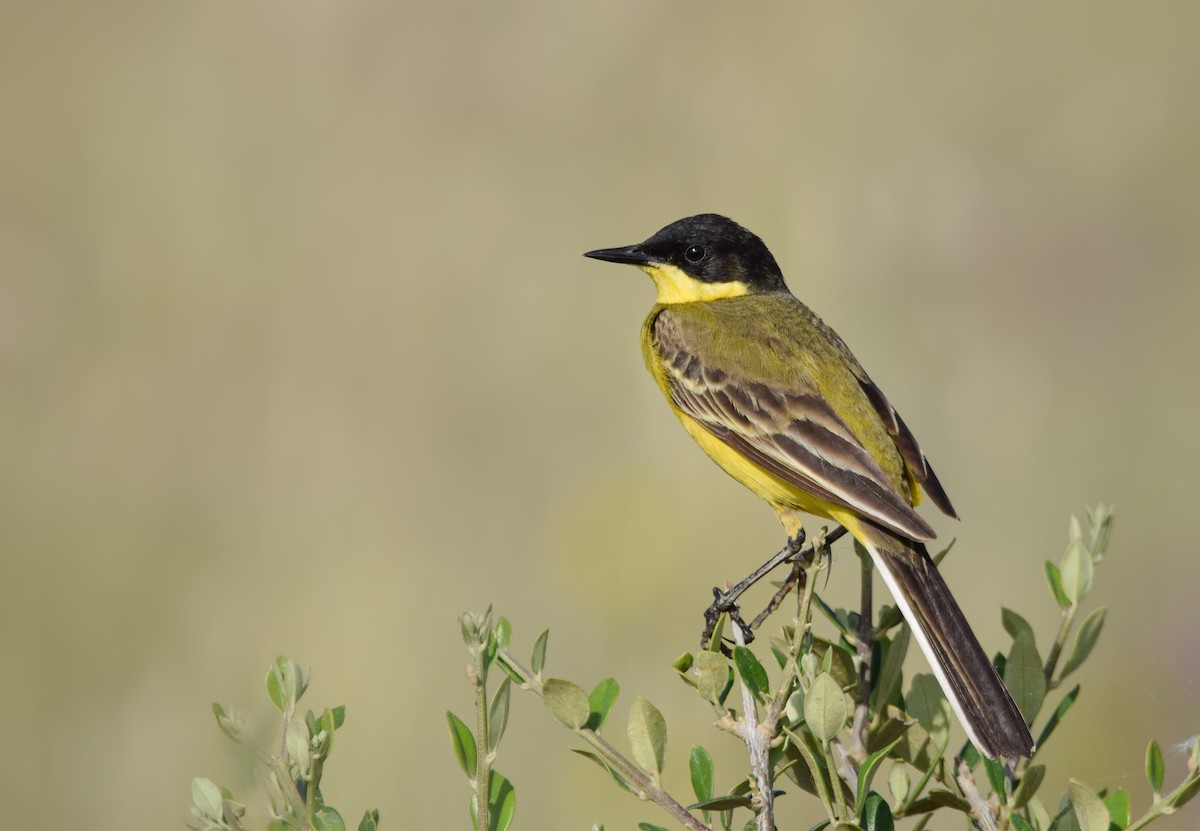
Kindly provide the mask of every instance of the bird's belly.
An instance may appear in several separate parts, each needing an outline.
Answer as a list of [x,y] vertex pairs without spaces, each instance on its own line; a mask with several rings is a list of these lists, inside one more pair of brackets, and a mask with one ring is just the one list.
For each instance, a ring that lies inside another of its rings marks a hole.
[[806,492],[757,465],[733,449],[707,430],[698,422],[686,414],[676,410],[677,416],[689,434],[702,450],[728,474],[776,509],[794,510],[817,516],[830,518],[829,509],[835,506]]

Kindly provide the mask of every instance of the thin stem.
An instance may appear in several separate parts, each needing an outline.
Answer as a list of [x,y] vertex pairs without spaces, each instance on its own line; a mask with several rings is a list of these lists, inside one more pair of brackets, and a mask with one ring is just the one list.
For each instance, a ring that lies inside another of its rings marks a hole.
[[489,743],[489,714],[486,690],[486,667],[487,635],[483,635],[483,643],[477,645],[471,649],[474,660],[472,679],[475,690],[476,708],[476,724],[477,766],[473,784],[476,795],[477,828],[481,831],[487,831],[491,828],[489,815],[490,805],[490,770],[493,759],[493,755]]
[[986,801],[982,795],[965,761],[960,760],[957,769],[957,781],[968,803],[981,831],[998,831],[996,821]]
[[[639,796],[657,804],[683,826],[694,831],[711,831],[708,827],[691,814],[686,808],[654,783],[652,779],[605,740],[598,732],[586,727],[573,731],[585,741],[637,791]],[[539,698],[543,697],[542,682],[505,649],[499,649],[495,658],[520,684],[522,688],[532,690]]]
[[838,813],[838,821],[848,822],[851,818],[844,796],[840,778],[836,775],[836,765],[829,742],[822,742],[822,747],[830,778],[830,784],[833,791]]
[[1054,673],[1078,609],[1078,604],[1071,604],[1063,613],[1060,621],[1060,625],[1053,644],[1045,662],[1044,673],[1048,690],[1056,687],[1058,683],[1053,680]]
[[864,552],[860,554],[861,570],[861,594],[860,619],[855,641],[858,663],[858,686],[861,696],[855,707],[850,744],[847,754],[856,764],[861,764],[867,757],[872,648],[874,634],[872,626],[873,591],[873,571],[870,556]]

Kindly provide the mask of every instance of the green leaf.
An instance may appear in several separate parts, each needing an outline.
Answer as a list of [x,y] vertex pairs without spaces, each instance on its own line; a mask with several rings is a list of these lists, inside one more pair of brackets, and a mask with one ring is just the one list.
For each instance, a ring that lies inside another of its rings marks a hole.
[[1086,659],[1094,647],[1105,621],[1106,610],[1103,606],[1092,611],[1084,620],[1077,631],[1071,652],[1061,671],[1060,678],[1064,677],[1079,667]]
[[514,787],[508,779],[492,769],[489,779],[489,794],[491,807],[489,813],[492,820],[494,831],[507,831],[513,820],[515,813],[516,796]]
[[219,728],[228,738],[240,744],[244,735],[244,724],[239,712],[231,704],[228,711],[218,703],[213,703],[212,709],[218,723]]
[[692,672],[696,678],[698,691],[702,698],[715,705],[721,705],[721,698],[729,680],[729,667],[723,656],[716,652],[704,651],[696,655],[692,668]]
[[720,796],[696,802],[686,807],[690,810],[724,811],[739,808],[749,808],[752,804],[752,797],[748,794]]
[[1109,816],[1105,805],[1097,795],[1072,778],[1068,787],[1068,797],[1081,831],[1108,831],[1109,825]]
[[[489,776],[488,795],[490,826],[486,831],[506,831],[512,821],[515,811],[515,790],[507,778],[492,769]],[[472,794],[470,805],[473,827],[478,828],[478,817],[477,794]]]
[[191,786],[192,803],[204,816],[216,820],[223,820],[223,804],[224,798],[218,785],[206,778],[198,777],[192,779]]
[[866,819],[862,812],[869,798],[871,783],[879,766],[887,755],[900,742],[900,737],[896,737],[892,742],[869,755],[859,767],[856,800],[855,804],[859,807],[860,819]]
[[511,645],[512,631],[510,622],[504,617],[500,617],[498,620],[494,630],[498,648],[505,649]]
[[357,831],[378,831],[378,827],[380,814],[378,810],[366,810],[360,822]]
[[1156,741],[1151,740],[1147,749],[1145,768],[1147,780],[1153,792],[1156,796],[1160,793],[1163,783],[1165,768],[1161,749]]
[[897,803],[903,803],[909,795],[911,784],[906,764],[900,760],[894,760],[891,766],[888,780],[889,790]]
[[536,641],[532,651],[531,662],[531,669],[534,675],[540,675],[544,666],[545,662],[549,630],[547,629],[540,634]]
[[1015,640],[1021,632],[1028,633],[1031,640],[1035,640],[1033,627],[1020,615],[1016,612],[1006,607],[1002,607],[1001,615],[1002,617],[1002,624],[1006,632]]
[[765,669],[750,649],[739,645],[733,648],[734,661],[743,682],[755,699],[761,702],[766,699],[769,687],[769,680]]
[[1002,764],[993,759],[985,759],[984,762],[985,771],[990,785],[994,794],[1003,802],[1006,797],[1006,777]]
[[805,696],[803,707],[806,724],[815,737],[824,744],[831,741],[841,730],[850,714],[844,692],[828,673],[820,673],[813,682]]
[[1046,691],[1046,682],[1041,660],[1031,635],[1027,632],[1021,632],[1015,639],[1007,658],[1004,673],[1005,684],[1025,719],[1026,723],[1032,723],[1041,707]]
[[1062,587],[1066,598],[1073,604],[1078,604],[1089,592],[1092,584],[1094,563],[1091,556],[1082,539],[1072,539],[1063,557],[1061,569]]
[[333,720],[334,729],[339,729],[343,726],[345,719],[345,705],[341,705],[331,709]]
[[909,693],[904,697],[909,714],[916,718],[934,743],[939,746],[943,745],[948,737],[950,718],[950,706],[935,677],[930,674],[918,674],[913,677]]
[[611,677],[600,681],[588,696],[590,713],[586,726],[595,731],[600,730],[619,694],[619,684]]
[[1062,719],[1078,697],[1080,690],[1080,686],[1076,685],[1059,703],[1043,729],[1036,744],[1039,749],[1043,747]]
[[316,831],[346,831],[346,826],[344,821],[339,812],[335,809],[329,806],[324,806],[317,810],[313,818],[313,826]]
[[543,684],[543,702],[555,719],[569,729],[578,730],[586,724],[590,714],[590,706],[586,692],[575,683],[563,679],[549,678]]
[[591,751],[580,749],[573,749],[573,752],[591,760],[603,769],[608,772],[615,782],[623,789],[634,795],[638,795],[638,791],[603,758],[596,753]]
[[1015,831],[1035,831],[1037,830],[1019,815],[1013,813],[1010,817],[1010,823]]
[[1123,789],[1119,788],[1104,798],[1104,804],[1108,813],[1111,823],[1116,826],[1117,831],[1124,831],[1128,826],[1131,820],[1130,802],[1128,793]]
[[289,663],[284,656],[280,656],[269,666],[265,680],[265,684],[268,697],[271,702],[280,712],[284,711],[289,702],[285,687],[284,672]]
[[892,814],[889,804],[877,793],[871,792],[868,796],[864,805],[861,824],[864,831],[894,831],[894,823]]
[[1063,587],[1061,574],[1057,566],[1048,560],[1045,563],[1045,572],[1048,585],[1053,596],[1060,608],[1065,610],[1070,607],[1071,602],[1067,597]]
[[1103,557],[1108,547],[1114,508],[1110,505],[1098,504],[1095,508],[1087,510],[1090,534],[1090,545],[1094,557],[1098,560]]
[[657,708],[650,701],[638,695],[631,706],[627,727],[627,733],[634,761],[646,771],[657,774],[662,772],[664,762],[667,736],[665,720]]
[[1186,784],[1176,791],[1170,800],[1170,806],[1174,811],[1185,805],[1200,793],[1200,777],[1193,774]]
[[883,711],[887,704],[891,700],[901,683],[903,663],[907,653],[911,635],[909,627],[905,626],[899,630],[891,641],[887,643],[878,676],[874,702],[876,711]]
[[1019,810],[1025,807],[1037,792],[1044,779],[1046,769],[1044,765],[1030,765],[1025,771],[1014,792],[1012,801],[1014,810]]
[[639,822],[637,828],[638,826],[639,831],[669,831],[666,828],[646,822]]
[[464,772],[468,777],[473,779],[476,773],[477,765],[477,748],[472,732],[464,722],[451,712],[447,711],[446,715],[454,752]]
[[696,798],[701,801],[712,798],[713,792],[714,767],[711,755],[704,747],[697,745],[692,748],[689,760],[691,782]]
[[492,698],[489,710],[488,739],[490,747],[494,750],[500,742],[506,728],[510,706],[511,678],[505,677],[498,687]]
[[916,800],[906,810],[906,815],[913,815],[931,812],[943,808],[947,808],[969,814],[971,810],[970,804],[962,797],[951,791],[941,788],[932,788],[926,797]]

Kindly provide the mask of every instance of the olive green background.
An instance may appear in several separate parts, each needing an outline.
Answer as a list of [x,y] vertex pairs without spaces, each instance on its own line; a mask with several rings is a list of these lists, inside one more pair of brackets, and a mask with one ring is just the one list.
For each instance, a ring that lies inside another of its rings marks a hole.
[[[355,824],[364,807],[380,807],[385,829],[467,828],[467,786],[450,752],[443,712],[472,709],[456,615],[491,604],[512,620],[521,653],[549,626],[551,671],[589,686],[611,673],[624,685],[610,731],[621,744],[625,709],[640,693],[669,713],[668,786],[686,796],[687,749],[700,740],[715,750],[720,785],[739,778],[745,761],[668,665],[695,642],[711,585],[741,576],[783,542],[772,513],[716,470],[677,427],[641,366],[636,332],[654,294],[642,273],[580,258],[582,250],[636,242],[675,218],[707,210],[729,214],[767,240],[795,291],[838,329],[920,438],[964,521],[927,515],[957,546],[943,569],[989,650],[1005,646],[998,608],[1016,606],[1048,640],[1057,616],[1042,579],[1042,560],[1061,556],[1069,513],[1101,500],[1116,503],[1118,520],[1093,598],[1110,612],[1076,707],[1048,752],[1048,799],[1073,775],[1089,785],[1130,788],[1139,814],[1149,800],[1141,763],[1150,736],[1165,744],[1171,782],[1182,773],[1181,741],[1200,730],[1197,489],[1200,334],[1200,119],[1195,4],[863,4],[571,3],[200,2],[8,3],[0,5],[0,509],[4,825],[32,829],[181,829],[193,775],[207,775],[262,805],[208,711],[214,699],[263,715],[262,674],[281,651],[315,669],[309,704],[348,706],[329,770],[325,796]],[[529,695],[517,695],[498,767],[518,786],[518,828],[622,828],[666,818],[610,785]],[[809,827],[819,806],[788,787],[780,827]],[[857,594],[855,561],[842,555],[828,587],[835,603]],[[1157,827],[1196,828],[1196,810]]]

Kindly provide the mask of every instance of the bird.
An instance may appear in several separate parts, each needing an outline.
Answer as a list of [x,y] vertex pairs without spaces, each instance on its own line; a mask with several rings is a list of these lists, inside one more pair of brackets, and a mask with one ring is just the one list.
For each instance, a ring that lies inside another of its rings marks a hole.
[[638,244],[586,251],[587,258],[639,267],[649,275],[657,290],[656,302],[642,325],[641,344],[646,367],[687,433],[718,466],[773,507],[790,540],[802,539],[804,514],[833,520],[843,526],[869,553],[930,664],[939,683],[974,746],[988,758],[1012,760],[1032,755],[1034,743],[1026,722],[925,548],[936,533],[915,509],[925,496],[946,515],[958,519],[950,500],[910,429],[835,331],[789,291],[777,262],[761,238],[727,217],[710,212],[674,221]]

